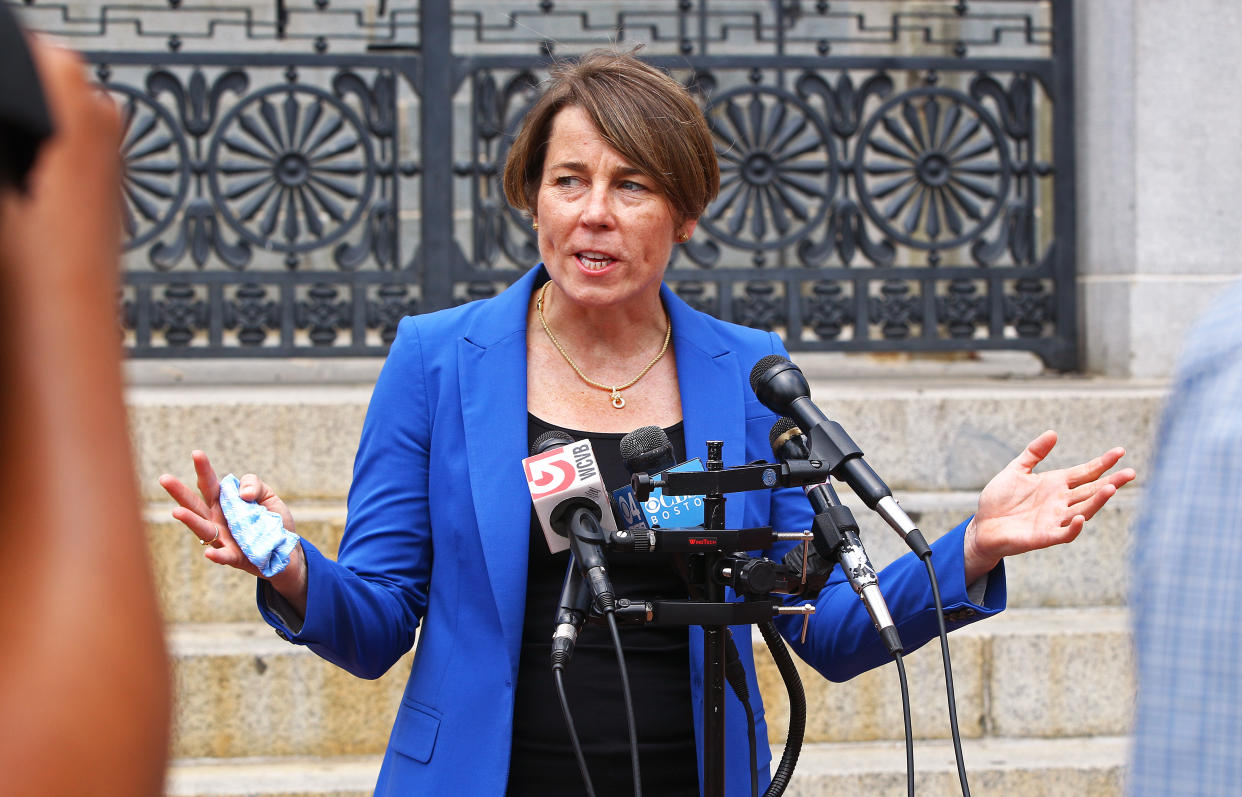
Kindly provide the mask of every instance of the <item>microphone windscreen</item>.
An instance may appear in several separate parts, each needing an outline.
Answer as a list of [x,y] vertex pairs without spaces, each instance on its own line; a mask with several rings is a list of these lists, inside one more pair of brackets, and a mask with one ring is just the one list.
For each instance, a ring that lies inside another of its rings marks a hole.
[[561,447],[574,442],[574,439],[565,432],[560,430],[551,430],[539,436],[530,447],[530,454],[533,456],[537,455],[553,448]]
[[676,464],[673,448],[666,432],[660,426],[645,426],[634,430],[623,437],[620,442],[620,452],[627,470],[632,474],[643,472],[650,473],[664,470]]
[[758,387],[760,379],[768,370],[774,366],[789,362],[786,358],[779,355],[767,355],[759,360],[752,368],[749,379],[752,390],[758,394],[759,390]]
[[778,453],[784,444],[789,440],[794,437],[802,435],[802,431],[792,419],[788,417],[781,417],[772,425],[769,435],[769,444],[773,451]]

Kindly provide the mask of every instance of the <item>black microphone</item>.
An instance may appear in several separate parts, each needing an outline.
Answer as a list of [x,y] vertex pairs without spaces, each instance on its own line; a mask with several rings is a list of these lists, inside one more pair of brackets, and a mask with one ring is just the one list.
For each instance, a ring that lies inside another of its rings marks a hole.
[[663,428],[653,425],[638,428],[625,435],[620,442],[620,452],[627,470],[630,474],[643,473],[654,474],[677,465],[672,444]]
[[[575,556],[571,550],[555,615],[551,655],[553,670],[563,669],[571,660],[579,633],[587,618],[591,602],[590,590],[577,565]],[[539,436],[531,447],[531,455],[535,456],[573,443],[573,438],[563,431],[554,430]]]
[[531,456],[541,454],[554,448],[562,447],[574,443],[573,437],[563,430],[551,430],[539,436],[531,446]]
[[587,618],[591,602],[590,589],[576,565],[575,559],[571,552],[554,620],[555,625],[552,643],[551,660],[553,669],[563,669],[571,660],[579,633]]
[[[703,526],[703,498],[699,496],[665,496],[656,487],[644,502],[638,501],[632,482],[613,490],[612,496],[619,513],[622,527],[635,535],[632,539],[634,544],[641,544],[646,529],[646,539],[654,545],[653,528],[691,528]],[[674,450],[666,432],[659,426],[644,426],[630,432],[620,440],[620,451],[626,469],[632,476],[638,474],[654,475],[671,469],[697,471],[704,470],[701,461],[694,459],[684,463],[677,463]]]
[[589,440],[572,441],[564,432],[552,431],[540,436],[532,447],[534,453],[523,462],[537,515],[551,546],[553,540],[567,540],[575,565],[590,586],[597,610],[602,613],[611,613],[615,605],[615,596],[607,570],[603,549],[606,541],[602,520],[615,532],[615,523],[610,502]]
[[[901,654],[903,648],[898,633],[878,584],[878,578],[859,537],[857,524],[850,510],[842,504],[831,484],[826,483],[803,486],[816,516],[812,527],[814,550],[826,562],[836,561],[862,601],[883,641],[893,655]],[[809,452],[800,428],[789,417],[781,417],[773,426],[769,435],[769,442],[775,454],[783,460],[806,458]]]
[[803,431],[812,458],[824,461],[832,476],[848,484],[865,504],[880,515],[906,542],[920,558],[930,556],[931,552],[921,532],[893,497],[890,489],[862,457],[862,452],[839,423],[831,420],[811,401],[808,381],[798,367],[780,355],[769,355],[757,361],[750,374],[751,387],[758,399],[768,408],[779,415],[790,417]]
[[573,560],[582,576],[587,582],[594,599],[594,608],[602,614],[611,613],[615,607],[615,594],[607,569],[606,559],[603,552],[607,540],[599,522],[600,518],[598,507],[585,503],[580,499],[569,499],[552,511],[552,522],[556,528],[564,528],[568,536]]

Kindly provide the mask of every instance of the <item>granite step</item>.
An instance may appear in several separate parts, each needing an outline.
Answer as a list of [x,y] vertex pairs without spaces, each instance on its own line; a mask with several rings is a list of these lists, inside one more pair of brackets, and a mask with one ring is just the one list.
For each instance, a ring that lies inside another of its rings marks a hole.
[[173,667],[174,716],[171,755],[175,758],[222,758],[273,757],[299,755],[338,756],[381,753],[385,747],[409,671],[412,654],[408,654],[380,679],[362,680],[319,658],[304,646],[295,646],[277,637],[269,626],[258,623],[175,624],[167,632]]
[[[1129,448],[1129,462],[1140,468],[1146,462],[1164,394],[1164,385],[1079,377],[967,378],[925,380],[858,378],[836,379],[809,366],[813,398],[849,431],[877,470],[897,492],[977,491],[1036,435],[1049,428],[1058,429],[1062,441],[1049,459],[1050,467],[1080,461],[1118,444]],[[164,472],[192,478],[189,454],[195,447],[208,451],[220,472],[258,472],[287,500],[343,500],[350,481],[352,462],[370,390],[370,385],[182,385],[135,385],[127,391],[140,486],[146,501],[165,500],[156,480]]]
[[[1009,797],[1121,797],[1129,739],[1118,736],[1049,739],[964,739],[963,752],[972,793],[983,795],[1004,794]],[[230,759],[177,759],[169,768],[165,794],[171,797],[370,797],[380,765],[380,755],[370,756],[252,758]],[[785,794],[791,797],[856,797],[860,794],[905,795],[905,748],[901,742],[811,744],[804,746],[794,776]],[[960,793],[952,750],[945,741],[918,741],[915,746],[916,793],[922,797],[954,797]]]
[[[972,794],[1025,797],[1121,797],[1124,793],[1124,777],[1130,740],[1122,735],[1049,739],[993,738],[963,740],[963,755]],[[805,746],[792,782],[784,794],[788,797],[857,797],[861,794],[890,795],[894,797],[906,794],[905,746],[899,742],[820,744]],[[915,745],[916,794],[920,797],[956,797],[961,794],[952,747],[948,741],[918,741]]]
[[[1072,544],[1027,554],[1007,562],[1009,607],[1119,606],[1125,604],[1129,570],[1130,524],[1141,503],[1140,488],[1128,487],[1088,525],[1086,532]],[[164,614],[167,622],[242,622],[255,621],[254,580],[238,572],[216,566],[202,558],[203,550],[183,526],[170,518],[172,503],[151,503],[146,514],[150,551]],[[934,539],[971,515],[977,499],[976,493],[962,491],[937,493],[901,493],[900,502],[924,530],[928,539]],[[347,511],[340,502],[298,501],[292,506],[299,532],[327,554],[335,557]],[[861,537],[877,569],[906,552],[903,541],[860,503],[851,501],[862,530]]]
[[[1052,738],[1067,736],[1122,735],[1130,731],[1134,691],[1133,656],[1127,610],[1118,608],[1087,609],[1013,609],[951,633],[950,650],[960,731],[963,737],[978,738],[997,736]],[[798,670],[807,695],[807,742],[862,742],[902,739],[903,730],[899,684],[895,663],[876,668],[842,684],[827,681],[799,660]],[[934,641],[905,656],[910,691],[913,734],[920,739],[951,738],[940,646]],[[788,728],[788,700],[778,672],[762,649],[756,634],[756,662],[772,744],[782,743]]]
[[[304,647],[287,644],[264,624],[180,624],[169,629],[176,699],[174,757],[336,756],[383,751],[411,664],[409,654],[378,681],[363,681],[321,660]],[[1133,680],[1128,629],[1124,609],[1034,609],[1010,611],[952,634],[950,639],[960,727],[964,737],[1007,736],[1044,737],[1123,734],[1128,732]],[[893,665],[883,667],[843,684],[830,683],[800,664],[808,705],[807,742],[877,741],[902,738],[900,693]],[[921,738],[946,738],[949,734],[939,645],[930,645],[907,656],[915,734]],[[786,697],[771,659],[759,651],[756,659],[772,740],[783,739],[787,726]]]

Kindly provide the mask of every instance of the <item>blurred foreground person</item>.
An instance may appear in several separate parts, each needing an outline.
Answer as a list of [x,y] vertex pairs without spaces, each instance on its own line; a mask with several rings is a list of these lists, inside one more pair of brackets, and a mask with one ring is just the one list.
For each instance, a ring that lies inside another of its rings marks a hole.
[[1242,315],[1242,282],[1227,292],[1190,332],[1161,425],[1150,483],[1161,488],[1149,491],[1136,528],[1131,604],[1134,610],[1139,686],[1135,741],[1131,770],[1131,794],[1137,797],[1218,796],[1242,794],[1242,565]]
[[110,101],[87,83],[78,56],[22,34],[6,6],[0,4],[0,385],[0,502],[4,515],[0,546],[0,793],[16,795],[155,795],[162,792],[169,719],[168,667],[137,497],[123,401],[116,302],[119,237],[119,115]]

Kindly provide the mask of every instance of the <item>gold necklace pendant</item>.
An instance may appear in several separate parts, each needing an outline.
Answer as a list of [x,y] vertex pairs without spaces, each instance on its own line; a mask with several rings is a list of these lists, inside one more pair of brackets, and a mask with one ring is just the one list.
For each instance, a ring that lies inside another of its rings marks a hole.
[[610,402],[615,409],[621,410],[627,405],[620,392],[633,386],[649,372],[663,356],[667,350],[671,339],[671,321],[666,313],[666,331],[662,347],[656,355],[631,381],[619,386],[608,386],[592,380],[584,374],[552,332],[544,316],[543,308],[548,287],[551,283],[550,279],[542,287],[536,301],[537,316],[545,332],[558,351],[579,377],[589,385],[610,393]]

